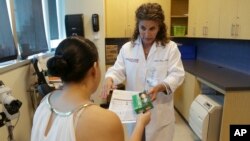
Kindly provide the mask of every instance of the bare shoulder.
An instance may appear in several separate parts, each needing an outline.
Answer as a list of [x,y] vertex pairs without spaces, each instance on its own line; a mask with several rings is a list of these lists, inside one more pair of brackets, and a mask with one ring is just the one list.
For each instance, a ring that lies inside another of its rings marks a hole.
[[82,140],[103,141],[123,141],[124,139],[123,127],[119,118],[116,114],[108,110],[107,110],[95,105],[94,105],[87,107],[82,113],[77,124],[76,133],[78,138]]
[[121,122],[118,116],[113,112],[109,110],[101,108],[102,107],[96,106],[92,106],[88,107],[85,111],[87,113],[88,113],[89,118],[92,118],[88,120],[92,120],[96,122],[100,122],[98,123],[101,124],[106,125],[104,124],[113,125],[121,125]]

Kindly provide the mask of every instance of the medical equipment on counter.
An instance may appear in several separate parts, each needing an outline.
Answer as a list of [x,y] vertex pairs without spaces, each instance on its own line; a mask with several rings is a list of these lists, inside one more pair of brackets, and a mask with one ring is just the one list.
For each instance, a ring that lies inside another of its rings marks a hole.
[[13,132],[13,128],[15,127],[11,124],[11,120],[19,117],[19,110],[22,104],[21,101],[18,100],[11,95],[11,90],[10,88],[5,86],[3,82],[0,79],[0,104],[4,105],[3,106],[3,112],[0,112],[0,127],[6,125],[9,133],[8,140],[9,141],[14,141]]

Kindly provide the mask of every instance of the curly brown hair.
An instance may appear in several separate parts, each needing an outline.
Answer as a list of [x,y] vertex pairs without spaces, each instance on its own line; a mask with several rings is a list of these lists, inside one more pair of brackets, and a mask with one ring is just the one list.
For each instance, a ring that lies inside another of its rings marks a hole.
[[139,6],[135,13],[136,17],[136,23],[133,35],[132,34],[132,39],[131,39],[133,43],[138,38],[139,32],[139,22],[142,20],[150,20],[155,21],[159,23],[159,31],[157,34],[156,38],[156,42],[164,46],[169,42],[169,40],[167,36],[167,28],[165,23],[164,22],[165,19],[164,12],[162,9],[161,5],[160,5],[157,3],[146,3]]

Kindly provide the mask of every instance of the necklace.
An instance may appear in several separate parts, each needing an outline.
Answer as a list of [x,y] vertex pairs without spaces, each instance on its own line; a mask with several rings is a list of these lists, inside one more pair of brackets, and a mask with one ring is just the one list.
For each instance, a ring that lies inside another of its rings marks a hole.
[[51,94],[48,96],[47,103],[49,106],[51,111],[57,115],[65,117],[65,116],[69,116],[74,113],[74,112],[79,110],[80,109],[85,108],[91,105],[97,105],[93,103],[88,103],[80,105],[72,110],[71,111],[63,112],[60,111],[53,107],[52,106],[50,102],[50,98],[52,94]]
[[69,116],[74,113],[74,112],[79,110],[80,109],[85,108],[91,105],[96,105],[93,103],[86,103],[88,104],[81,105],[78,107],[70,111],[66,112],[62,112],[54,108],[50,105],[50,107],[51,111],[57,115],[62,116]]

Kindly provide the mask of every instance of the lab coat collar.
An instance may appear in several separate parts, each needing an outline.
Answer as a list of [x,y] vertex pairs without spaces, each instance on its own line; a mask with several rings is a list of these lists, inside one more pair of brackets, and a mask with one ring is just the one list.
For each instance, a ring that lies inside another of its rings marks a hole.
[[[155,41],[152,46],[148,55],[148,58],[156,51],[156,47],[163,47],[161,45],[156,43]],[[143,53],[143,47],[142,42],[140,37],[138,37],[134,42],[134,46],[139,46]]]
[[[138,45],[142,45],[142,42],[140,37],[138,37],[134,42],[134,46]],[[156,42],[155,40],[152,46],[153,47],[163,47],[160,43],[156,43]]]
[[142,43],[141,40],[141,38],[139,36],[134,42],[134,46],[139,45]]

